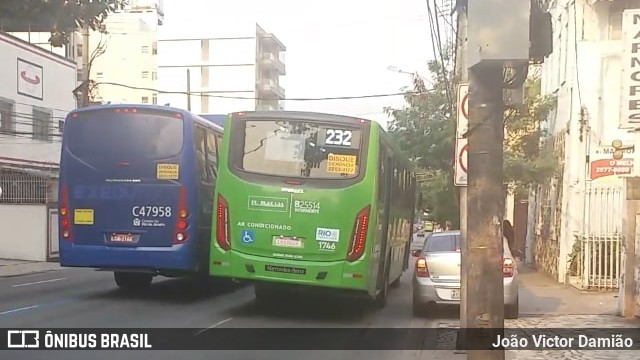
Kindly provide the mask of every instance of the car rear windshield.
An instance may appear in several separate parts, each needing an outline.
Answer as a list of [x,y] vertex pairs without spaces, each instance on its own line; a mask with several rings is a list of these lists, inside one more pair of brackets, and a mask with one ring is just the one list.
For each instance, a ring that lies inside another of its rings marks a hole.
[[241,162],[235,165],[242,170],[247,172],[288,177],[296,177],[318,179],[338,179],[353,178],[358,176],[361,164],[364,160],[362,154],[362,130],[353,126],[330,124],[323,124],[315,122],[267,120],[247,120],[241,128],[244,133],[239,136],[245,142],[236,147],[232,147],[233,151],[242,151],[241,155],[231,157]]
[[70,152],[81,159],[92,159],[107,156],[122,159],[161,159],[175,156],[181,151],[183,143],[183,122],[172,113],[165,112],[133,113],[116,112],[114,109],[80,112],[76,118],[70,117],[65,127],[65,143]]
[[425,252],[449,252],[456,251],[460,250],[461,246],[461,239],[460,235],[456,235],[452,234],[450,235],[433,235],[429,237],[426,243],[426,247]]

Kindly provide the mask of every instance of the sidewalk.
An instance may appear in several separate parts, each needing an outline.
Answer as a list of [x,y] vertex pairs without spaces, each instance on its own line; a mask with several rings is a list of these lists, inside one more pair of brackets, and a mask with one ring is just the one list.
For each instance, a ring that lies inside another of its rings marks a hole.
[[32,261],[16,260],[0,259],[0,278],[7,278],[38,273],[42,273],[60,270],[62,269],[58,262],[44,262]]
[[[582,292],[568,285],[558,283],[546,275],[524,265],[520,265],[520,318],[513,320],[505,320],[505,327],[510,328],[615,328],[637,328],[640,324],[638,320],[625,320],[617,315],[617,292],[590,293]],[[637,350],[617,351],[589,350],[506,350],[505,355],[505,360],[536,359],[629,359],[637,357]],[[434,351],[435,359],[442,360],[464,360],[467,356],[464,352],[458,353],[451,351]],[[460,326],[459,320],[444,320],[439,323],[439,328],[455,328]],[[454,346],[450,343],[445,346],[450,348]]]

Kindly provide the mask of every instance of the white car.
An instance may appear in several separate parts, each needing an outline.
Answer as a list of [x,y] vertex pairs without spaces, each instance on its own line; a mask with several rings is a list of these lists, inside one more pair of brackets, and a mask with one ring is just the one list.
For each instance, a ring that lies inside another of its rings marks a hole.
[[[430,233],[421,249],[412,251],[413,255],[417,257],[415,264],[413,280],[413,310],[415,316],[423,314],[428,304],[460,304],[460,284],[461,270],[460,265],[461,261],[460,250],[462,237],[459,230]],[[503,272],[505,319],[517,319],[519,314],[519,302],[518,298],[519,280],[516,262],[512,255],[506,238],[504,238]]]

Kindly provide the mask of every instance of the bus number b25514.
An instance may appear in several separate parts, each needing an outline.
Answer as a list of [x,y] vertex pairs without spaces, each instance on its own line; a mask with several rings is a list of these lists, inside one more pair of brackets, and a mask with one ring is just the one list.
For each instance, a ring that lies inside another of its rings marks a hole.
[[172,208],[167,206],[168,207],[158,206],[134,206],[131,211],[132,215],[136,217],[172,217]]

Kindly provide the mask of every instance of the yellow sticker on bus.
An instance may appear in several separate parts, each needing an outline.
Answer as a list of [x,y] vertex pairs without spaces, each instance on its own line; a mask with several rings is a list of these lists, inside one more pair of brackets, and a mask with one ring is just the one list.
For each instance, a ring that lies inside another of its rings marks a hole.
[[157,164],[157,179],[175,180],[179,179],[179,165],[177,164]]
[[94,210],[92,209],[75,209],[74,212],[74,224],[79,225],[93,225],[94,223]]
[[352,175],[356,173],[356,163],[357,157],[352,155],[347,155],[333,154],[329,153],[327,161],[327,172],[332,173],[347,174]]

